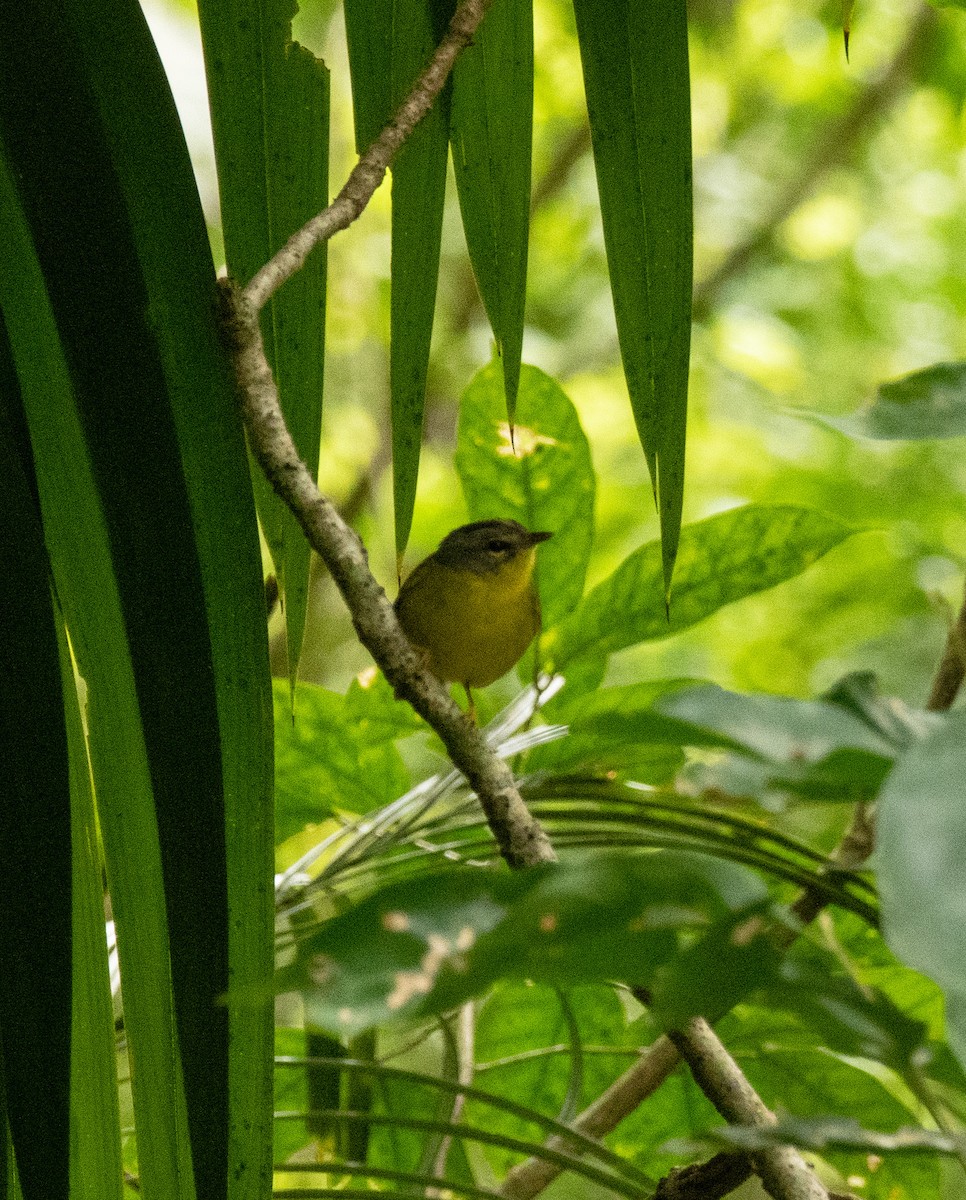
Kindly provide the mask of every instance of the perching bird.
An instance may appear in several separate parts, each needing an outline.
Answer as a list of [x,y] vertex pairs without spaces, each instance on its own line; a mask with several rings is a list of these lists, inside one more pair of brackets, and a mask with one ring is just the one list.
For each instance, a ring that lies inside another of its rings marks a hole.
[[471,718],[476,718],[471,688],[489,686],[518,662],[540,629],[540,606],[533,578],[537,545],[552,536],[550,532],[531,532],[514,520],[492,519],[461,526],[447,535],[434,553],[420,563],[404,581],[394,606],[401,624],[412,645],[426,652],[428,668],[444,682],[461,682],[467,693]]

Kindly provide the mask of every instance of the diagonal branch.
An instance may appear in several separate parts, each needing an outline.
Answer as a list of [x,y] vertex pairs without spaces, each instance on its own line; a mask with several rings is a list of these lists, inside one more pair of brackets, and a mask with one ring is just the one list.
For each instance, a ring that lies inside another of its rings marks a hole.
[[443,87],[459,54],[471,41],[493,0],[460,0],[444,36],[424,71],[383,131],[359,159],[338,195],[329,206],[300,229],[253,278],[244,290],[247,301],[259,311],[280,286],[299,270],[311,251],[356,220],[365,209],[396,155],[421,120],[426,116]]
[[437,678],[427,671],[404,635],[388,598],[369,570],[367,556],[360,539],[321,492],[298,453],[281,413],[276,386],[265,356],[257,310],[227,281],[221,290],[224,303],[223,330],[230,349],[251,449],[275,490],[296,516],[309,542],[324,561],[347,604],[358,635],[400,697],[405,699],[438,733],[455,765],[464,773],[477,795],[501,852],[510,866],[521,867],[554,860],[555,856],[548,838],[521,798],[510,770],[490,750],[481,731],[469,723]]
[[227,280],[221,285],[222,329],[231,357],[251,450],[274,488],[295,515],[311,545],[324,562],[346,602],[359,637],[395,689],[437,731],[455,765],[462,770],[477,796],[502,854],[511,867],[530,866],[555,860],[552,844],[521,798],[511,772],[490,750],[481,731],[469,723],[438,679],[427,671],[403,633],[385,593],[369,571],[367,556],[361,541],[319,489],[297,451],[280,408],[276,385],[266,358],[258,313],[277,288],[297,271],[313,248],[356,219],[366,206],[394,156],[439,95],[460,50],[469,43],[492,0],[461,0],[431,61],[382,133],[357,163],[336,199],[289,240],[243,291]]
[[[670,1032],[669,1037],[687,1063],[697,1084],[721,1115],[731,1124],[758,1127],[776,1124],[776,1118],[763,1102],[709,1024],[701,1017],[690,1020],[683,1030]],[[766,1191],[777,1200],[828,1200],[828,1192],[796,1148],[781,1145],[748,1156]]]

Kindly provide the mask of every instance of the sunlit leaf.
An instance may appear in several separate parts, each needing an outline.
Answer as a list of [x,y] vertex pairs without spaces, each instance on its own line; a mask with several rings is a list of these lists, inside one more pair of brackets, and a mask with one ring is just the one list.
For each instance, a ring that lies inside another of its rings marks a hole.
[[547,530],[555,535],[538,550],[537,569],[545,630],[557,623],[581,598],[593,532],[595,481],[588,444],[573,404],[554,380],[535,367],[525,365],[521,371],[513,443],[507,423],[502,373],[494,362],[476,374],[461,398],[456,465],[471,517],[475,520],[499,517],[515,519],[531,530]]
[[104,900],[102,866],[88,754],[73,668],[66,640],[66,631],[60,626],[60,644],[71,780],[71,838],[73,858],[72,900],[73,1018],[71,1033],[71,1100],[74,1137],[71,1161],[71,1196],[81,1200],[122,1200],[122,1167],[114,1022],[107,945],[104,933]]
[[366,813],[401,796],[409,786],[409,774],[391,738],[413,730],[412,709],[394,700],[401,719],[395,726],[386,717],[379,697],[371,718],[362,702],[363,690],[352,690],[347,697],[309,684],[298,684],[294,720],[285,689],[275,682],[276,773],[276,828],[279,841],[290,837],[306,825],[321,822],[334,812]]

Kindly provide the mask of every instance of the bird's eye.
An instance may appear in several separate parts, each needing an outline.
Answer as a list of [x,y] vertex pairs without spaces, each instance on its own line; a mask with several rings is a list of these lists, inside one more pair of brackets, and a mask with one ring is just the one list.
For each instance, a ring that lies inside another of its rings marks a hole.
[[491,539],[487,544],[487,550],[492,553],[496,554],[503,553],[510,549],[511,545],[508,541],[500,539]]

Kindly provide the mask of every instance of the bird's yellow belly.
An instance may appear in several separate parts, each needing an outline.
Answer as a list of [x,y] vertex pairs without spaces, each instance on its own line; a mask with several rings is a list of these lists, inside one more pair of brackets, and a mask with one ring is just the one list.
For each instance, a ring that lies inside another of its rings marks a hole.
[[437,594],[430,603],[433,610],[408,621],[411,640],[428,651],[430,669],[442,679],[463,683],[470,687],[485,687],[505,674],[520,658],[538,631],[537,609],[528,579],[523,587],[507,588],[506,581],[443,568],[439,571]]

